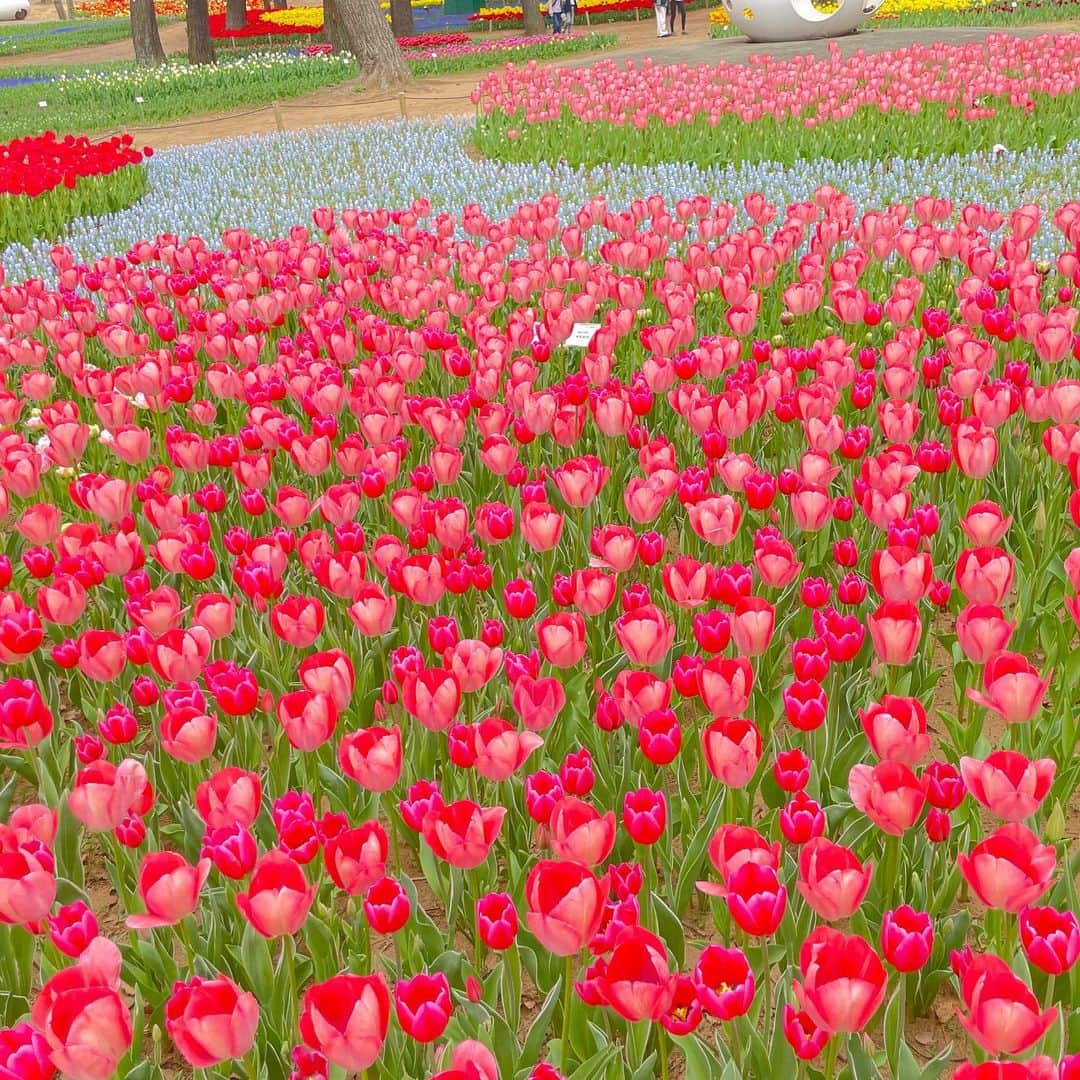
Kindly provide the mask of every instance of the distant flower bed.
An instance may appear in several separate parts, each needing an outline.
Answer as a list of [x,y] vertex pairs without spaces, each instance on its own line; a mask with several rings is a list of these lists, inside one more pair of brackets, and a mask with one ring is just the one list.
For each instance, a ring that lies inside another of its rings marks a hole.
[[[210,35],[215,38],[249,38],[267,36],[316,34],[322,31],[324,24],[324,9],[320,6],[302,6],[265,11],[261,7],[248,10],[246,26],[235,29],[227,28],[224,10],[210,15]],[[442,0],[412,0],[412,8],[419,9],[442,6]],[[460,35],[421,35],[421,37],[441,38],[446,37],[466,37]],[[389,0],[382,0],[380,6],[382,10],[389,11]]]
[[[578,0],[576,10],[579,16],[587,13],[591,15],[609,14],[639,10],[653,10],[653,0]],[[511,23],[523,21],[522,7],[518,4],[505,4],[491,7],[482,7],[479,12],[471,16],[469,21],[484,21],[496,23]],[[540,8],[543,14],[547,14],[547,3],[541,3]]]
[[[130,13],[130,0],[77,0],[75,8],[80,15],[92,18],[107,18],[128,17]],[[154,0],[154,8],[157,16],[183,18],[186,13],[186,0]],[[209,7],[211,15],[218,14],[223,15],[226,9],[226,0],[210,0]],[[262,10],[261,0],[247,0],[248,11]]]
[[148,148],[136,149],[131,135],[118,136],[102,142],[92,142],[88,137],[69,135],[59,138],[51,131],[35,137],[18,139],[0,145],[0,247],[15,241],[25,242],[35,236],[60,237],[67,223],[77,216],[106,214],[132,205],[145,190],[145,175],[141,163],[153,152]]

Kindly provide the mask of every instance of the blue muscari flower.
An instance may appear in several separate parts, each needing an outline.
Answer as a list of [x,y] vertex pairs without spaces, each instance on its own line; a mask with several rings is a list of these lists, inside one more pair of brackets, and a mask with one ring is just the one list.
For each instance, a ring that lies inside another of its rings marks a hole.
[[[291,225],[310,222],[312,209],[323,204],[340,208],[408,205],[419,194],[430,198],[434,212],[459,213],[467,202],[480,202],[492,218],[506,217],[518,205],[551,191],[559,196],[566,221],[596,192],[604,191],[613,209],[625,207],[632,199],[658,192],[670,201],[703,193],[739,206],[744,193],[757,190],[779,206],[806,199],[825,181],[851,196],[862,211],[931,191],[961,206],[974,200],[1011,210],[1020,191],[1035,191],[1043,210],[1052,210],[1076,194],[1073,178],[1080,163],[1080,142],[1069,143],[1060,153],[1034,148],[991,160],[987,154],[930,159],[894,159],[887,170],[862,162],[798,161],[789,166],[766,162],[700,168],[686,161],[591,170],[542,163],[507,166],[494,161],[471,161],[465,151],[471,120],[450,119],[437,122],[403,121],[230,139],[199,146],[158,151],[148,164],[149,192],[136,206],[104,218],[75,220],[66,241],[81,262],[127,250],[134,243],[167,232],[216,238],[225,227],[241,227],[263,235],[283,235]],[[54,281],[47,241],[35,240],[0,253],[10,281],[36,275]],[[1055,239],[1048,223],[1034,240],[1033,256],[1044,259],[1054,252]]]

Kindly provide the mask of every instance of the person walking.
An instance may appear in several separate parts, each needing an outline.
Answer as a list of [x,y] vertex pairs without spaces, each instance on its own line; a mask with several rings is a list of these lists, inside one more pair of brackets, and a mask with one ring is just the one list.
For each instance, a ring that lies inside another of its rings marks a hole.
[[548,9],[552,22],[553,35],[559,35],[562,30],[562,22],[565,0],[550,0]]
[[577,0],[564,0],[563,23],[563,28],[566,33],[570,33],[573,31],[577,4]]
[[686,10],[687,0],[668,0],[668,30],[670,34],[674,34],[675,30],[676,17],[678,16],[681,21],[681,31],[683,35],[687,35],[686,24]]
[[668,17],[668,0],[654,0],[654,5],[657,27],[657,38],[663,38],[670,35],[667,27]]

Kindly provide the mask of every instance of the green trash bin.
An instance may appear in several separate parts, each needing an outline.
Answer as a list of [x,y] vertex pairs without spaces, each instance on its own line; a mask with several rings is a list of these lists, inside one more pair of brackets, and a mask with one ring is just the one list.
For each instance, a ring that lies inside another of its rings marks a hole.
[[444,11],[446,15],[472,15],[478,13],[482,5],[482,0],[445,0],[444,5]]

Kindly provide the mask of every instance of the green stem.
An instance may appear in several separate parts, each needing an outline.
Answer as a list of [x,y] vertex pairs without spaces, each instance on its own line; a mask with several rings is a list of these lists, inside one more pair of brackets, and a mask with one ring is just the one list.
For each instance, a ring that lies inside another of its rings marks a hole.
[[293,935],[286,935],[283,942],[283,947],[288,978],[290,995],[290,1001],[287,1012],[289,1019],[288,1036],[291,1042],[296,1026],[296,1022],[298,1003],[297,982],[295,964],[295,939]]
[[570,1011],[572,1002],[574,965],[574,955],[566,956],[565,965],[565,974],[564,999],[560,1051],[560,1067],[564,1072],[569,1066],[569,1025]]
[[658,1040],[661,1065],[661,1072],[662,1080],[668,1080],[669,1071],[668,1064],[669,1055],[667,1033],[666,1029],[662,1025],[658,1027]]
[[826,1049],[824,1080],[834,1080],[835,1068],[839,1045],[838,1041],[835,1035],[829,1039]]
[[762,960],[763,1028],[767,1039],[771,1030],[771,972],[768,942],[767,938],[762,938],[760,947]]
[[1056,984],[1056,978],[1054,974],[1049,974],[1047,984],[1044,1005],[1045,1008],[1049,1008],[1053,1002]]

